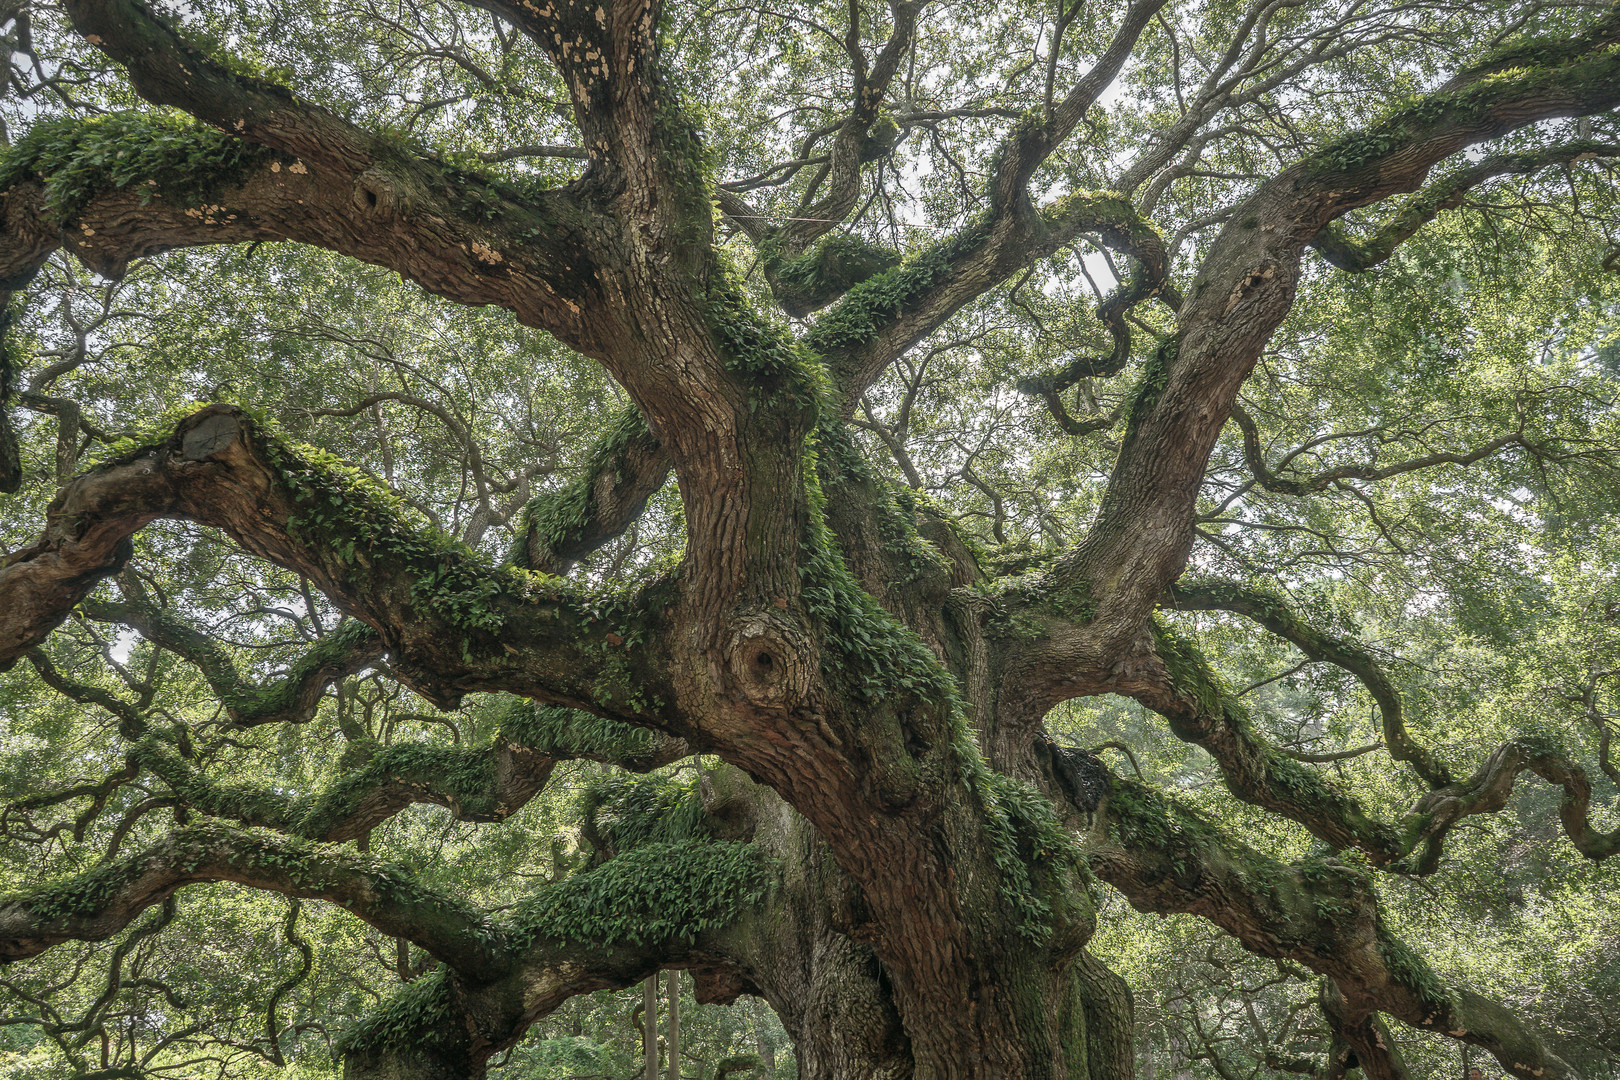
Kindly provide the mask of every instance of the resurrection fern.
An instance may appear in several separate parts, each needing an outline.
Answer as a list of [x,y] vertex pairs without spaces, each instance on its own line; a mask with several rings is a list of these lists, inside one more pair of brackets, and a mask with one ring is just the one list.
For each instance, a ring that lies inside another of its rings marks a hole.
[[70,222],[97,194],[138,187],[145,202],[156,196],[189,205],[202,202],[277,157],[272,150],[232,137],[200,123],[161,113],[117,113],[85,119],[67,118],[39,122],[0,161],[0,192],[30,178],[43,183],[46,209],[58,225]]

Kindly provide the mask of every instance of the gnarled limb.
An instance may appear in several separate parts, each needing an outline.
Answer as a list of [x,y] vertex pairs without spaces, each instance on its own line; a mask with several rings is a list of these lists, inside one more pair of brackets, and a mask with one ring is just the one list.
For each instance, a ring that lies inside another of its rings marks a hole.
[[234,723],[244,727],[275,723],[303,723],[312,717],[327,688],[347,675],[355,674],[380,659],[384,653],[381,639],[371,627],[357,620],[345,622],[295,660],[284,677],[257,687],[243,677],[229,653],[210,635],[197,630],[142,596],[120,601],[84,600],[78,607],[90,619],[121,624],[136,630],[148,641],[179,656],[198,668]]
[[482,565],[467,550],[420,535],[385,494],[358,474],[306,457],[260,430],[243,412],[215,405],[183,420],[173,435],[78,476],[53,501],[42,540],[7,557],[0,570],[0,662],[9,663],[48,634],[101,578],[116,572],[128,557],[132,535],[157,517],[181,517],[222,528],[245,549],[307,576],[343,609],[376,630],[399,675],[432,700],[449,704],[471,689],[504,689],[576,706],[601,708],[605,692],[616,702],[609,708],[650,721],[659,677],[651,667],[653,634],[635,656],[613,651],[637,630],[657,632],[653,614],[626,609],[607,624],[586,600],[559,586]]
[[149,770],[165,782],[180,804],[203,813],[316,841],[339,842],[360,838],[410,804],[444,805],[457,821],[500,822],[521,809],[543,789],[558,761],[580,759],[607,762],[638,773],[658,768],[691,753],[685,742],[569,710],[524,705],[515,707],[501,730],[487,746],[463,747],[399,742],[375,749],[364,762],[310,795],[296,796],[281,789],[247,783],[217,783],[161,739],[149,736],[136,744],[129,754],[130,768]]
[[1589,816],[1591,786],[1585,770],[1571,761],[1550,738],[1533,734],[1514,739],[1492,753],[1472,776],[1459,780],[1437,754],[1415,742],[1406,730],[1399,693],[1370,654],[1356,643],[1323,633],[1303,622],[1279,597],[1223,582],[1196,580],[1179,582],[1169,593],[1177,607],[1186,610],[1225,610],[1246,616],[1287,640],[1312,659],[1334,664],[1356,675],[1378,703],[1384,727],[1384,743],[1393,758],[1408,763],[1434,789],[1415,804],[1401,825],[1403,856],[1422,845],[1414,870],[1428,874],[1437,869],[1444,837],[1462,819],[1476,814],[1497,812],[1505,806],[1517,775],[1528,770],[1564,790],[1560,813],[1565,832],[1578,851],[1596,862],[1620,852],[1620,829],[1607,834],[1592,827]]
[[649,499],[665,484],[670,468],[670,455],[648,428],[640,412],[632,406],[615,419],[588,456],[583,470],[560,491],[543,493],[530,500],[518,514],[514,530],[516,536],[509,560],[518,566],[549,574],[565,575],[575,562],[623,533],[643,512]]
[[1526,770],[1563,789],[1559,815],[1565,834],[1580,853],[1595,862],[1620,854],[1620,827],[1607,833],[1593,827],[1590,820],[1591,784],[1584,768],[1572,762],[1552,740],[1544,735],[1528,735],[1510,740],[1492,753],[1470,777],[1434,791],[1420,799],[1408,815],[1407,829],[1423,847],[1416,857],[1414,870],[1423,875],[1437,870],[1445,837],[1453,827],[1468,816],[1501,811],[1506,805],[1517,776]]
[[[1266,462],[1257,425],[1245,408],[1234,402],[1231,409],[1231,418],[1239,427],[1243,437],[1245,462],[1256,482],[1267,491],[1284,495],[1303,496],[1321,492],[1343,480],[1378,481],[1444,464],[1471,465],[1511,446],[1533,451],[1537,449],[1516,431],[1492,439],[1464,453],[1442,452],[1424,455],[1385,466],[1338,466],[1301,479],[1284,477],[1273,471]],[[1283,467],[1301,451],[1296,450],[1285,457]],[[1334,436],[1322,436],[1313,443],[1325,442]]]
[[1409,764],[1431,787],[1440,788],[1453,782],[1451,769],[1434,752],[1413,740],[1405,725],[1401,698],[1386,674],[1368,652],[1353,642],[1324,633],[1302,621],[1281,598],[1256,590],[1209,580],[1182,580],[1169,591],[1176,608],[1183,610],[1224,610],[1245,616],[1293,644],[1310,659],[1330,663],[1355,675],[1372,695],[1381,713],[1384,742],[1392,758]]
[[1245,201],[1213,244],[1179,317],[1179,330],[1154,356],[1134,397],[1123,443],[1094,525],[1082,544],[1053,567],[1052,590],[1091,592],[1097,605],[1091,628],[1095,652],[1110,666],[1132,649],[1154,602],[1181,573],[1192,545],[1196,492],[1238,390],[1292,303],[1303,249],[1328,223],[1350,210],[1420,186],[1433,165],[1472,144],[1484,142],[1542,119],[1595,113],[1620,103],[1620,54],[1593,42],[1568,59],[1527,68],[1460,89],[1437,93],[1379,125],[1342,140],[1274,177]]
[[[0,244],[0,279],[14,284],[29,278],[53,249],[65,245],[97,271],[117,277],[131,259],[174,247],[272,239],[296,239],[389,267],[446,297],[470,304],[496,303],[588,352],[591,334],[582,326],[591,260],[580,239],[595,220],[568,195],[554,191],[524,196],[375,136],[271,84],[239,76],[196,50],[133,0],[87,0],[67,5],[76,28],[125,68],[146,100],[183,109],[226,134],[169,128],[121,117],[33,133],[7,156],[3,240]],[[106,159],[119,148],[129,155],[120,168],[91,170],[93,188],[69,193],[36,179],[36,163],[67,152]]]
[[1490,156],[1434,182],[1403,201],[1389,221],[1366,239],[1353,239],[1333,225],[1325,226],[1310,243],[1331,264],[1351,272],[1365,272],[1389,259],[1399,245],[1409,239],[1443,211],[1463,204],[1471,190],[1494,177],[1529,174],[1555,164],[1567,164],[1587,158],[1612,158],[1620,155],[1620,145],[1583,140],[1529,152]]
[[6,897],[0,904],[0,957],[9,962],[31,957],[65,941],[100,941],[118,932],[145,911],[191,883],[230,881],[291,896],[328,900],[393,936],[408,938],[451,966],[472,973],[496,973],[503,964],[498,931],[480,912],[409,879],[391,866],[331,849],[318,848],[209,823],[177,831],[142,851],[81,874]]
[[1092,869],[1141,911],[1190,913],[1204,917],[1236,936],[1245,947],[1262,956],[1291,959],[1333,980],[1343,1001],[1341,1034],[1350,1042],[1378,1036],[1375,1012],[1383,1012],[1413,1026],[1487,1048],[1513,1075],[1529,1080],[1578,1080],[1579,1074],[1533,1031],[1499,1004],[1466,989],[1448,986],[1383,925],[1372,877],[1366,871],[1330,858],[1286,865],[1233,839],[1186,808],[1140,784],[1112,776],[1109,791],[1095,817],[1098,840],[1090,855]]
[[[1167,258],[1160,235],[1127,200],[1113,193],[1076,193],[1038,210],[1024,200],[1007,206],[920,254],[916,259],[856,285],[806,334],[805,343],[825,359],[844,398],[845,411],[852,411],[871,382],[892,361],[974,299],[1006,280],[1014,272],[1061,249],[1083,233],[1099,235],[1107,245],[1130,255],[1148,270],[1139,278],[1144,295],[1163,293]],[[1108,312],[1122,311],[1134,302],[1128,287],[1109,300]]]
[[1355,848],[1379,865],[1395,862],[1409,850],[1410,842],[1402,831],[1370,815],[1357,799],[1268,743],[1254,728],[1245,708],[1235,700],[1195,647],[1163,626],[1154,626],[1155,660],[1140,665],[1141,677],[1129,693],[1165,718],[1177,737],[1205,748],[1215,758],[1228,788],[1242,800],[1293,819],[1336,848]]

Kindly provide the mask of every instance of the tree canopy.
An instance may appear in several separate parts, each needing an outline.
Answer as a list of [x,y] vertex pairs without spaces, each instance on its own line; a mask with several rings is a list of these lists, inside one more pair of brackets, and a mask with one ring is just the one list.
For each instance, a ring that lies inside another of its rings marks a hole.
[[734,4],[663,0],[395,0],[346,4],[0,0],[0,550],[0,1065],[16,1076],[461,1078],[639,1076],[646,979],[680,971],[682,1075],[845,1078],[1423,1077],[1477,1065],[1529,1080],[1620,1075],[1620,768],[1610,749],[1620,705],[1620,206],[1620,3],[1195,0]]

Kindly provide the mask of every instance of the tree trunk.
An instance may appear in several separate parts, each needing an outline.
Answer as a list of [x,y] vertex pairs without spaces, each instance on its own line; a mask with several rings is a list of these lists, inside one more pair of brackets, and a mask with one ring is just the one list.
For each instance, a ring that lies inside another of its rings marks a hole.
[[657,974],[647,977],[643,984],[643,1006],[642,1015],[644,1062],[644,1080],[658,1080],[657,1000]]
[[680,1080],[680,1050],[679,1007],[680,975],[677,970],[670,969],[667,978],[668,1004],[668,1080]]

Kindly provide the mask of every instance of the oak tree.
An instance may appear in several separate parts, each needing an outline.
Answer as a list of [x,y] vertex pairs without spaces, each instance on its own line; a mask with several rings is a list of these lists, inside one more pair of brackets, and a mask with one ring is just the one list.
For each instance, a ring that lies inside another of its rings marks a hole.
[[[1606,287],[1620,110],[1620,8],[1612,4],[1207,2],[738,5],[592,0],[146,6],[138,0],[61,0],[60,8],[6,3],[9,148],[0,160],[0,283],[8,298],[0,467],[18,545],[0,564],[0,657],[17,703],[57,700],[79,776],[39,778],[7,811],[10,835],[34,842],[47,877],[0,904],[0,958],[13,962],[116,937],[106,992],[76,1021],[30,990],[28,1016],[84,1074],[140,1076],[211,1033],[163,1026],[184,995],[107,1019],[193,886],[220,881],[294,900],[266,945],[294,969],[234,1046],[282,1065],[284,1004],[311,966],[298,901],[322,900],[394,944],[402,987],[334,1043],[348,1077],[473,1077],[571,997],[687,968],[703,1002],[758,994],[782,1017],[804,1077],[1131,1077],[1137,1068],[1131,987],[1088,948],[1111,893],[1144,912],[1191,914],[1320,989],[1321,1054],[1267,1061],[1325,1077],[1407,1075],[1390,1023],[1480,1047],[1515,1077],[1576,1077],[1576,1068],[1524,1012],[1441,975],[1385,918],[1381,884],[1435,875],[1457,827],[1503,810],[1526,776],[1558,794],[1559,844],[1596,863],[1620,851],[1586,764],[1610,764],[1605,644],[1557,683],[1579,737],[1525,721],[1491,743],[1445,736],[1443,710],[1316,594],[1363,566],[1402,566],[1415,609],[1470,563],[1463,524],[1435,526],[1420,556],[1384,496],[1406,482],[1443,504],[1467,472],[1499,509],[1569,495],[1569,514],[1600,532],[1614,489],[1590,298]],[[1430,262],[1530,220],[1518,272],[1568,259],[1594,280],[1538,312],[1569,379],[1510,360],[1471,412],[1395,353],[1362,356],[1364,385],[1311,384],[1300,356],[1367,311],[1404,326],[1431,367],[1463,355],[1489,313],[1450,310]],[[528,851],[554,873],[474,888],[371,844],[425,803],[466,824],[512,820],[577,761],[603,766],[582,805],[580,855]],[[1352,679],[1338,693],[1376,711],[1374,743],[1322,751],[1297,743],[1215,669],[1200,618]],[[1208,759],[1237,812],[1222,819],[1129,766],[1130,745],[1071,747],[1052,738],[1065,708],[1118,699]],[[1390,295],[1328,299],[1346,281],[1377,281],[1435,230],[1465,219]],[[97,347],[141,356],[148,375],[73,382]],[[246,388],[200,378],[227,340]],[[1374,795],[1341,768],[1376,761],[1399,779]],[[343,289],[366,296],[349,322],[315,310]],[[1327,518],[1354,512],[1370,538],[1356,551]],[[290,297],[274,330],[253,327],[278,289]]]

